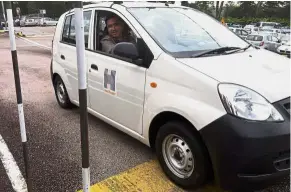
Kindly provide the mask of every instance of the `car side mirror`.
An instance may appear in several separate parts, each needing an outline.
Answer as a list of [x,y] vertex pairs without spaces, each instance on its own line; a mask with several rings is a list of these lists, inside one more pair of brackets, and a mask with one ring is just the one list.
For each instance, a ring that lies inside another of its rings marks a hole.
[[137,48],[133,43],[125,42],[120,42],[122,43],[117,43],[114,47],[112,51],[113,54],[118,56],[128,58],[133,60],[137,60],[139,57],[138,49]]

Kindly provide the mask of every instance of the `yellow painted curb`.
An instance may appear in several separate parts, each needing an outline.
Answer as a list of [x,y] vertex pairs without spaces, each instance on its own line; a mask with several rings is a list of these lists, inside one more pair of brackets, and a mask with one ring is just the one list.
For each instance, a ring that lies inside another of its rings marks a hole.
[[27,36],[22,33],[22,32],[18,32],[15,34],[21,37],[25,37]]
[[[90,192],[184,192],[184,190],[180,188],[170,181],[165,175],[161,169],[157,161],[153,159],[152,161],[146,162],[126,171],[114,176],[108,178],[94,185],[90,186]],[[200,189],[196,192],[223,192],[220,190],[213,186],[206,186],[202,189]],[[82,190],[77,191],[82,192]]]

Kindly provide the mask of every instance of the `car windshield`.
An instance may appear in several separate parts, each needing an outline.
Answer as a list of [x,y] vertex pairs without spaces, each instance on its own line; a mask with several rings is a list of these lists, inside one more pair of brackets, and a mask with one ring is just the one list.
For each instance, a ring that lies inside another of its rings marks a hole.
[[219,22],[211,17],[199,11],[196,11],[192,9],[180,8],[128,8],[128,10],[140,23],[161,48],[175,57],[191,57],[191,55],[208,50],[216,49],[222,47],[235,47],[244,48],[248,46],[249,44],[240,38]]
[[263,36],[255,35],[251,35],[247,36],[246,40],[255,41],[262,41],[263,40]]

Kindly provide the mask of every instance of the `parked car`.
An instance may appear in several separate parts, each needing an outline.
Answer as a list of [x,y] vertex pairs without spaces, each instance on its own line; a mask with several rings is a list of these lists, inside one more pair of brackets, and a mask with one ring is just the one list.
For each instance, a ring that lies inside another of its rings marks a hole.
[[281,40],[269,34],[252,34],[247,36],[246,40],[256,46],[258,46],[270,51],[275,52],[277,52],[277,48],[281,45]]
[[280,39],[282,43],[283,46],[285,43],[289,43],[290,41],[290,35],[283,35],[283,37],[282,35]]
[[26,18],[25,22],[25,26],[37,26],[39,22],[40,18],[33,17],[30,17]]
[[255,33],[259,31],[259,28],[253,25],[246,25],[243,29],[249,33],[247,34],[250,34]]
[[[162,3],[136,2],[103,2],[84,6],[84,21],[90,26],[85,29],[85,60],[88,89],[88,112],[101,119],[150,147],[154,148],[161,166],[167,176],[176,184],[184,188],[197,188],[207,182],[213,176],[222,189],[233,191],[241,190],[257,184],[261,187],[266,187],[275,180],[289,176],[290,172],[290,69],[289,59],[257,47],[240,38],[215,19],[200,11],[187,7]],[[67,109],[74,105],[79,106],[78,68],[77,67],[74,10],[70,10],[61,16],[57,25],[52,45],[51,76],[57,102],[60,107]],[[112,13],[119,17],[132,36],[133,42],[119,42],[108,52],[103,49],[100,41],[108,31],[102,25]],[[259,43],[267,39],[263,36],[248,36],[249,40],[262,38]]]
[[29,26],[38,26],[40,22],[41,17],[33,16],[35,17],[27,16],[22,16],[19,21],[19,25],[22,27]]
[[262,28],[258,31],[261,33],[268,33],[275,37],[280,38],[280,37],[285,35],[285,34],[282,30],[273,28]]
[[283,44],[277,48],[277,52],[282,55],[286,55],[289,59],[290,57],[290,50],[291,46],[290,39],[289,41]]
[[281,26],[281,24],[276,22],[258,22],[256,25],[256,27],[262,28],[263,27],[267,27],[268,26],[274,28],[280,28]]
[[41,18],[40,21],[39,25],[44,26],[56,26],[58,22],[58,21],[51,18],[45,17],[46,18]]

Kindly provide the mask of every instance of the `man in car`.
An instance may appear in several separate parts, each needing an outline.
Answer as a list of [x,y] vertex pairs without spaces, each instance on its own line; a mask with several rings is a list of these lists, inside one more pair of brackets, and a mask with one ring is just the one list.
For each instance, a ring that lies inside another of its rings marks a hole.
[[130,36],[128,27],[118,16],[114,15],[111,15],[107,17],[106,22],[107,31],[108,35],[105,36],[101,41],[102,47],[102,51],[106,52],[107,53],[112,53],[112,50],[117,43],[124,42],[130,42],[134,43],[134,41],[132,37]]

